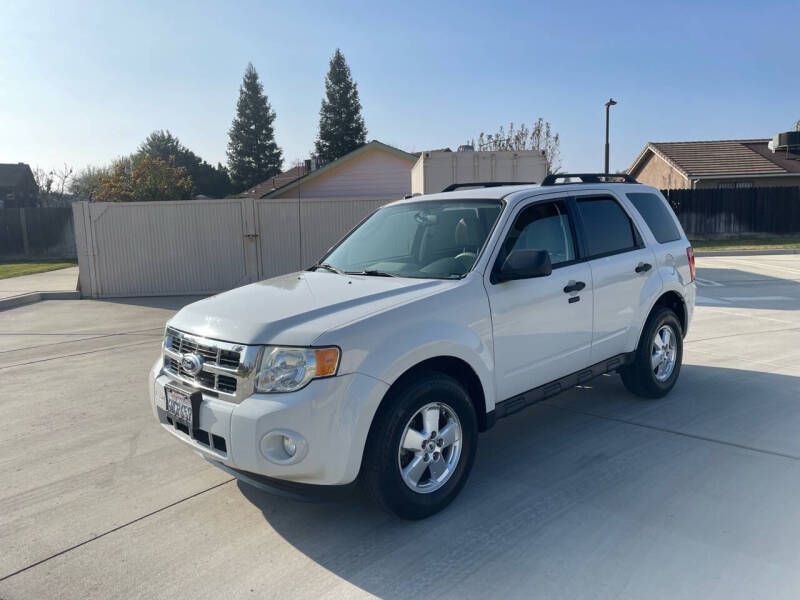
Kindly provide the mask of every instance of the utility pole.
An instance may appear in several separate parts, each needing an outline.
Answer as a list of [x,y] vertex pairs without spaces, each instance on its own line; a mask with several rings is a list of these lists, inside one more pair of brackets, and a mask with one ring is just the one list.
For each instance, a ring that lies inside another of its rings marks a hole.
[[609,174],[609,113],[610,107],[618,103],[611,98],[605,103],[606,112],[605,131],[605,152],[604,173]]

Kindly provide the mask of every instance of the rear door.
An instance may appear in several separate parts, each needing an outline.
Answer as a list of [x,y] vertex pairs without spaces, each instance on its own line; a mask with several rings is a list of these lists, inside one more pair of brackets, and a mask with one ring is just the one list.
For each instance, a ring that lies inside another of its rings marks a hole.
[[652,235],[651,243],[656,257],[656,268],[660,270],[663,278],[668,279],[677,277],[681,285],[688,285],[692,280],[687,252],[689,244],[673,211],[661,194],[654,191],[648,191],[644,190],[626,193],[626,197],[640,215]]
[[495,353],[495,379],[498,399],[506,399],[582,369],[589,364],[592,329],[592,280],[589,265],[579,260],[577,240],[567,196],[553,196],[524,204],[517,208],[493,253],[490,272],[498,269],[513,249],[540,249],[548,251],[554,269],[549,276],[496,283],[488,272],[485,282],[491,308]]
[[646,247],[637,227],[620,201],[610,192],[587,191],[575,194],[576,215],[594,286],[593,331],[590,363],[595,363],[634,349],[636,336],[631,332],[639,327],[639,308],[647,295],[645,288],[650,276],[658,277],[652,250]]

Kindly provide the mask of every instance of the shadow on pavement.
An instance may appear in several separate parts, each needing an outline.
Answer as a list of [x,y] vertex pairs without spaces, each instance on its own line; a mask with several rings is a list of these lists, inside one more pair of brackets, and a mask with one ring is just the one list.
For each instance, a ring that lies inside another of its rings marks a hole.
[[195,296],[164,296],[142,297],[118,298],[110,298],[94,300],[95,302],[104,303],[118,304],[156,308],[178,310],[189,304],[207,297],[206,295],[199,295]]
[[800,282],[796,279],[767,276],[747,271],[728,268],[698,268],[697,275],[697,303],[701,306],[712,306],[774,310],[800,310]]
[[[800,446],[794,440],[800,427],[797,377],[684,364],[679,386],[663,400],[647,401],[628,395],[617,376],[599,378],[591,389],[574,389],[561,396],[558,404],[539,404],[500,422],[481,437],[474,471],[460,496],[443,512],[421,522],[405,522],[382,512],[360,497],[348,502],[305,504],[277,497],[240,483],[242,494],[263,512],[264,518],[286,540],[325,569],[368,592],[383,598],[438,597],[577,597],[602,588],[604,597],[644,597],[678,577],[701,597],[704,589],[726,595],[717,582],[742,552],[771,552],[774,560],[795,560],[799,525],[788,532],[764,531],[775,519],[796,522],[796,510],[785,494],[800,487]],[[799,475],[775,481],[775,467]]]

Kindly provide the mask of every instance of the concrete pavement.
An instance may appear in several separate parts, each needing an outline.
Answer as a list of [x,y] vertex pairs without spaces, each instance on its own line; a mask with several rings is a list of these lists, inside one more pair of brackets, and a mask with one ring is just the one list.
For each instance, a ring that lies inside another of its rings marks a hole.
[[36,292],[61,291],[75,291],[77,287],[79,267],[75,266],[56,270],[15,277],[0,279],[0,299]]
[[674,392],[660,401],[641,401],[627,394],[616,375],[604,377],[502,421],[481,438],[474,472],[460,497],[445,512],[425,521],[410,524],[384,514],[358,498],[338,503],[299,503],[240,486],[158,428],[147,403],[146,374],[158,353],[164,323],[184,299],[44,302],[0,313],[0,522],[0,598],[331,598],[335,597],[550,598],[796,598],[800,583],[800,369],[800,256],[698,258],[699,303],[686,345],[682,375]]
[[77,299],[81,295],[77,292],[79,267],[70,267],[46,272],[3,279],[0,279],[0,311],[8,310],[13,308],[46,300]]

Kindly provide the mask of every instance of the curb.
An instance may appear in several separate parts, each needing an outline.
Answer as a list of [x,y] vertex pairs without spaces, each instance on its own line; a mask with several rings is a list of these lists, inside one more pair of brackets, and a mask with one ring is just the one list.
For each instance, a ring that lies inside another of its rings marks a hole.
[[732,256],[774,255],[787,255],[800,254],[800,249],[796,249],[748,250],[713,251],[704,251],[696,249],[695,252],[696,257]]
[[36,292],[24,294],[3,299],[0,299],[0,311],[30,304],[45,300],[57,300],[80,299],[80,293],[77,291],[46,291],[42,292]]

